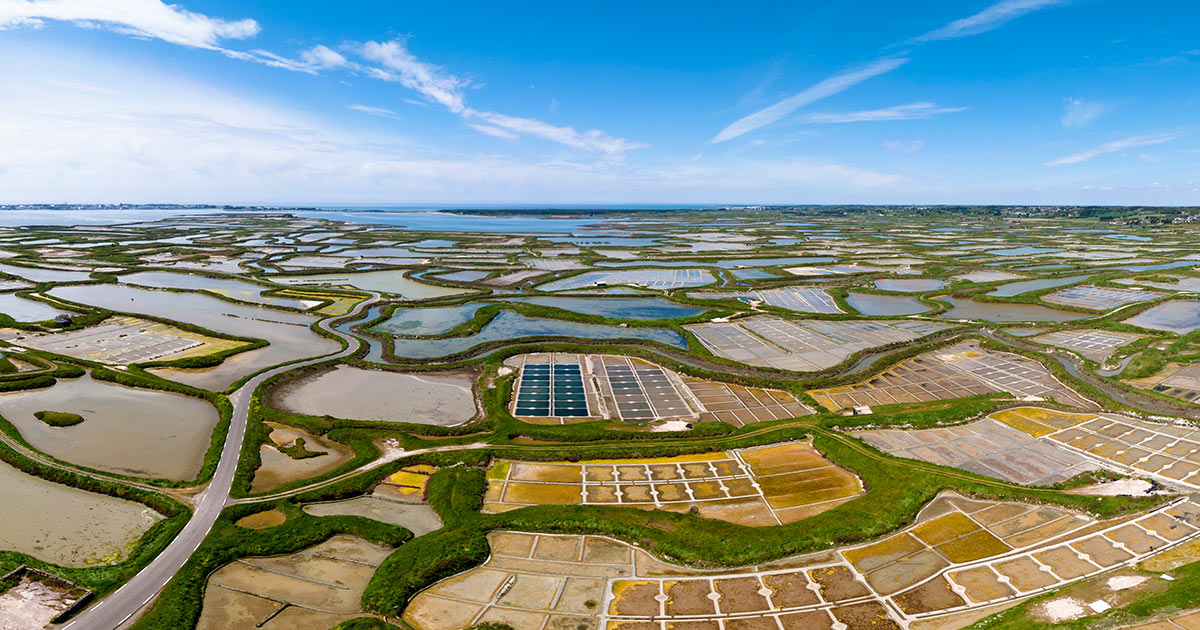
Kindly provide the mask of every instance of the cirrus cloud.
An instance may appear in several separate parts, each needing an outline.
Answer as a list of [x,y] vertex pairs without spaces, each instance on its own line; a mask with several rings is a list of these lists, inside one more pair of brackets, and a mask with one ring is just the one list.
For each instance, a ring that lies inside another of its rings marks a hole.
[[907,62],[907,58],[898,57],[880,59],[865,66],[829,77],[792,96],[733,122],[716,135],[710,142],[714,144],[727,141],[780,120],[804,106],[846,90],[866,80],[894,70]]
[[41,24],[44,20],[65,21],[98,25],[119,33],[162,40],[170,43],[189,47],[221,50],[220,43],[227,39],[242,39],[256,36],[261,29],[256,21],[248,18],[228,20],[188,11],[178,6],[165,4],[159,0],[3,0],[0,4],[0,29]]
[[928,102],[919,102],[880,109],[854,112],[830,113],[817,113],[805,115],[800,119],[804,122],[819,124],[908,120],[927,119],[940,114],[964,111],[966,107],[944,107]]
[[1080,163],[1104,154],[1117,152],[1132,148],[1161,144],[1177,139],[1184,134],[1178,133],[1156,133],[1131,136],[1103,144],[1097,147],[1066,156],[1046,163],[1047,166],[1057,166]]

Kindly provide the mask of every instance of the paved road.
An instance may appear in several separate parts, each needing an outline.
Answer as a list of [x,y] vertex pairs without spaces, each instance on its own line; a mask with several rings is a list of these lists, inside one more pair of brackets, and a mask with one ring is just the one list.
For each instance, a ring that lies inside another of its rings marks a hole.
[[[255,376],[230,396],[233,407],[232,417],[219,462],[211,482],[202,494],[198,496],[195,511],[183,529],[159,555],[123,586],[91,606],[62,628],[73,630],[115,630],[155,597],[191,556],[206,537],[223,508],[229,503],[229,495],[237,467],[247,424],[250,400],[254,391],[266,380],[278,374],[300,368],[313,363],[346,356],[357,350],[361,342],[357,338],[334,330],[327,319],[319,322],[320,327],[348,341],[348,347],[337,353],[275,368]],[[377,293],[361,303],[347,316],[359,315],[365,308],[381,299]]]
[[[183,529],[163,552],[126,584],[90,607],[62,628],[74,630],[116,630],[154,597],[179,570],[204,540],[224,507],[232,502],[229,495],[241,452],[252,394],[264,381],[278,374],[300,368],[313,363],[346,356],[357,350],[361,342],[356,338],[333,329],[328,318],[318,323],[320,327],[347,341],[349,346],[341,352],[271,369],[254,377],[230,396],[234,408],[229,430],[215,474],[207,489],[198,497],[195,512]],[[356,316],[381,298],[375,293],[371,298],[359,304],[352,312],[341,318]],[[483,445],[473,444],[451,447],[444,450],[477,448]]]

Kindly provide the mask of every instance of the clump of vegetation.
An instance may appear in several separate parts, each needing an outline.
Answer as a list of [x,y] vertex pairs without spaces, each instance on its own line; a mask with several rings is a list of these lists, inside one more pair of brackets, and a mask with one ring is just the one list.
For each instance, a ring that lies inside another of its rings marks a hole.
[[286,446],[277,447],[279,451],[296,460],[301,460],[321,456],[328,453],[325,451],[316,451],[307,449],[305,439],[301,437],[297,437],[292,443]]
[[85,420],[81,415],[74,413],[43,410],[34,413],[35,417],[50,426],[55,427],[67,427],[76,425],[81,423]]

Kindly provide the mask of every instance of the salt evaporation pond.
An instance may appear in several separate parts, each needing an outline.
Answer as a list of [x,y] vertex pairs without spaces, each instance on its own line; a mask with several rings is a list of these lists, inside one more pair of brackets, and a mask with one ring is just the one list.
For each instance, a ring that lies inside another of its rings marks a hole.
[[280,276],[272,279],[276,283],[288,285],[310,285],[349,286],[359,289],[397,295],[408,300],[415,300],[458,295],[469,292],[462,289],[442,287],[420,283],[404,276],[405,270],[379,270],[366,272],[322,274],[298,276]]
[[1060,310],[1032,304],[979,302],[970,299],[946,297],[937,299],[951,304],[952,308],[940,317],[952,319],[981,320],[995,322],[1049,321],[1068,321],[1086,318],[1093,315]]
[[[34,447],[56,458],[82,466],[127,475],[182,481],[194,479],[198,474],[219,417],[217,409],[206,401],[180,394],[130,387],[92,379],[90,374],[76,379],[62,379],[49,388],[0,393],[0,414],[15,426],[23,438]],[[34,416],[39,410],[75,413],[85,418],[82,423],[67,427],[51,427]]]
[[266,339],[269,346],[227,357],[218,367],[199,369],[155,368],[150,371],[163,377],[207,389],[225,389],[241,378],[276,364],[326,354],[337,350],[339,344],[316,334],[308,328],[317,318],[311,315],[228,302],[219,298],[199,293],[170,292],[123,285],[102,284],[56,287],[48,293],[54,297],[120,312],[149,315],[189,323],[226,335]]
[[881,279],[875,281],[875,287],[881,290],[901,292],[921,292],[938,290],[945,286],[947,282],[936,279]]
[[[407,374],[381,370],[367,370],[343,365],[282,384],[271,395],[271,405],[291,413],[321,416],[328,415],[346,419],[388,422],[405,422],[446,426],[461,424],[476,415],[472,377],[462,374],[437,374],[431,373]],[[353,392],[353,396],[345,396],[345,392]]]
[[658,342],[686,349],[686,340],[678,333],[672,330],[648,328],[623,327],[527,317],[511,311],[503,311],[476,334],[464,337],[436,339],[406,338],[394,340],[394,355],[405,358],[428,358],[445,356],[462,352],[479,345],[495,341],[504,341],[536,336],[577,337],[596,339],[632,338]]
[[402,309],[396,309],[390,318],[373,327],[371,330],[404,336],[430,336],[444,334],[471,319],[475,312],[488,304],[480,302],[457,306]]
[[1166,302],[1145,311],[1123,322],[1144,328],[1172,332],[1183,335],[1200,328],[1200,301],[1181,300]]
[[987,294],[990,296],[1001,297],[1013,297],[1028,292],[1069,285],[1087,279],[1089,275],[1082,275],[1063,278],[1046,278],[1015,282],[1001,285]]
[[881,295],[849,292],[845,300],[850,306],[864,315],[877,316],[895,316],[915,314],[931,310],[931,308],[920,303],[916,298],[905,296]]
[[703,313],[706,309],[677,304],[659,297],[639,298],[577,298],[542,296],[519,298],[508,298],[507,301],[533,304],[558,308],[582,314],[595,315],[616,319],[637,319],[642,320],[689,317]]
[[52,269],[21,266],[0,263],[0,271],[18,277],[35,282],[72,282],[90,280],[90,272]]
[[313,304],[306,304],[299,299],[267,296],[262,294],[271,288],[239,280],[216,278],[192,274],[165,272],[141,272],[119,277],[118,282],[152,288],[167,288],[193,290],[205,290],[238,300],[274,306],[284,306],[303,310],[309,308]]
[[51,320],[61,314],[70,314],[66,311],[57,309],[50,305],[40,301],[21,297],[12,293],[0,294],[0,312],[11,317],[17,322],[30,322]]
[[127,558],[134,543],[163,516],[145,505],[54,483],[22,472],[0,461],[0,520],[5,524],[0,529],[0,549],[28,554],[44,561],[67,567],[83,567],[98,564],[112,564]]

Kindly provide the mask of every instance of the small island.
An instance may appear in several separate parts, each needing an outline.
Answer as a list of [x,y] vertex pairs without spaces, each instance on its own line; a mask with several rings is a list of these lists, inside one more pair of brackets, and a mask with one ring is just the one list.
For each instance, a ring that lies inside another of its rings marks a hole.
[[296,460],[309,459],[307,458],[317,457],[328,454],[324,451],[309,450],[303,437],[297,437],[292,443],[286,446],[278,446],[277,449],[281,452]]
[[81,415],[74,413],[42,410],[34,414],[37,419],[52,427],[67,427],[76,425],[81,423],[85,420]]

